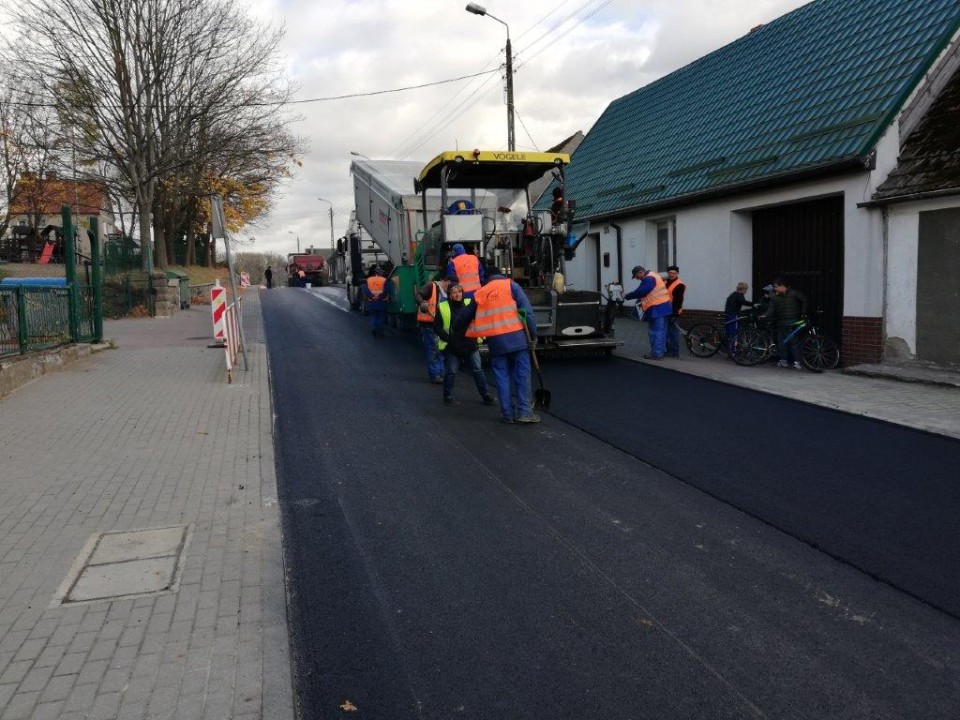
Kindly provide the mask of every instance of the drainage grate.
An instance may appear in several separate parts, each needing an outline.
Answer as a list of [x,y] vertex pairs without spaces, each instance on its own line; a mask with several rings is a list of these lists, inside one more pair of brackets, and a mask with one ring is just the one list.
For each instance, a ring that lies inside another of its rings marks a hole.
[[182,567],[182,559],[188,538],[188,525],[164,528],[104,533],[94,536],[88,541],[57,594],[55,604],[75,603],[157,593],[175,590]]

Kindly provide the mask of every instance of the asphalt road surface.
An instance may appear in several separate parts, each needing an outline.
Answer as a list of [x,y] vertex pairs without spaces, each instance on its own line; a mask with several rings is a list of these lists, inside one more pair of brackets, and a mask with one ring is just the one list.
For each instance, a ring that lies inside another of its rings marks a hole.
[[458,407],[448,409],[427,379],[416,337],[394,331],[377,340],[336,288],[277,290],[262,294],[276,417],[276,438],[297,704],[302,718],[604,718],[945,718],[960,717],[960,619],[956,472],[960,443],[621,360],[548,362],[544,372],[553,396],[553,413],[537,426],[501,426],[495,408],[482,406],[467,374],[457,380]]

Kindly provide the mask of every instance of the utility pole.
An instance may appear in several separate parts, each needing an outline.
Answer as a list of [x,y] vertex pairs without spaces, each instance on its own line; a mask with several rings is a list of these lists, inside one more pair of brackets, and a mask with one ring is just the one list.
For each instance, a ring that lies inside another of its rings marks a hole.
[[335,249],[334,230],[334,213],[333,206],[332,202],[322,197],[318,197],[317,199],[322,202],[326,203],[330,206],[329,210],[330,232],[331,250]]

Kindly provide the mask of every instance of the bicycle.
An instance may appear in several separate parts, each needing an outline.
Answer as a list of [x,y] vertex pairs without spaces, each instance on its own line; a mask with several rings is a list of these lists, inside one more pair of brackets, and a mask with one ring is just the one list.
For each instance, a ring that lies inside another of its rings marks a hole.
[[806,317],[789,325],[792,330],[779,342],[772,328],[748,328],[738,333],[735,352],[731,355],[737,364],[748,366],[756,365],[765,361],[778,353],[779,345],[788,343],[799,335],[804,334],[800,344],[800,362],[811,372],[818,373],[838,367],[840,354],[838,346]]
[[[685,332],[681,326],[680,331],[685,337],[686,344],[690,354],[703,358],[713,357],[719,351],[727,346],[726,326],[732,323],[743,321],[753,322],[754,318],[750,315],[744,315],[724,322],[724,327],[719,327],[710,323],[698,323]],[[736,345],[736,336],[732,340]]]

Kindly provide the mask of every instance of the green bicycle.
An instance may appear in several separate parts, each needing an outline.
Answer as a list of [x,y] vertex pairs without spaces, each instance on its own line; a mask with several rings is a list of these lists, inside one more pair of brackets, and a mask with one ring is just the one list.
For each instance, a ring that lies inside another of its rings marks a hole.
[[[836,368],[839,364],[840,354],[837,344],[806,318],[804,318],[791,324],[791,331],[783,338],[783,343],[787,343],[800,335],[800,360],[804,367],[815,373],[821,373],[825,370]],[[772,328],[757,327],[745,329],[738,334],[734,351],[731,355],[737,364],[749,366],[764,362],[778,354],[780,344]]]

